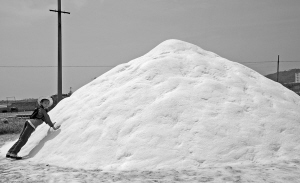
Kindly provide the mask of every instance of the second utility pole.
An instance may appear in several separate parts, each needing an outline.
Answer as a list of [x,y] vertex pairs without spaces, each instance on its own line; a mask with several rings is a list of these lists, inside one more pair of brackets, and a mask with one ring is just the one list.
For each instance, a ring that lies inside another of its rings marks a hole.
[[62,30],[61,17],[61,13],[71,14],[69,13],[71,12],[67,12],[61,11],[61,0],[58,0],[58,10],[49,10],[58,13],[58,91],[57,96],[58,101],[56,102],[60,102],[62,98]]
[[277,71],[277,83],[279,80],[279,56],[278,54],[278,58]]

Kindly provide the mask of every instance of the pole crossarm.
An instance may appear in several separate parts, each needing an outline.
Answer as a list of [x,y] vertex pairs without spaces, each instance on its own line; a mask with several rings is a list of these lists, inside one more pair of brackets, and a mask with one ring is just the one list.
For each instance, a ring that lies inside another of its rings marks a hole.
[[70,14],[70,12],[63,11],[53,10],[50,9],[49,11],[56,12],[65,13],[66,14]]

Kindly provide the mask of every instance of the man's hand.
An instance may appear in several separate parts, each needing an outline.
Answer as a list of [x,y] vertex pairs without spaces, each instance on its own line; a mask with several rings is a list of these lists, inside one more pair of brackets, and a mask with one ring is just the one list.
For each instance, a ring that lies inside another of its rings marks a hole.
[[60,127],[60,126],[59,124],[56,128],[55,125],[56,121],[55,123],[54,121],[52,129],[53,128],[55,130],[59,129]]

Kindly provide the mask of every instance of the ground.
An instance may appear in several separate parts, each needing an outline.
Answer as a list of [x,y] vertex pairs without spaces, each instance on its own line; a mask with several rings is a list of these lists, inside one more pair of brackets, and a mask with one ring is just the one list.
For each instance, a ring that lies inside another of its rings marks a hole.
[[[200,168],[197,170],[168,170],[146,171],[134,171],[110,172],[99,170],[89,170],[65,168],[44,164],[40,164],[36,165],[28,163],[26,160],[16,161],[0,157],[0,173],[1,177],[0,182],[63,182],[123,182],[150,183],[165,182],[169,183],[174,182],[197,182],[220,183],[229,183],[233,182],[238,183],[250,182],[285,183],[300,183],[300,161],[296,160],[274,164],[261,164],[239,165],[227,165],[216,167],[210,167]],[[11,134],[7,135],[0,135],[0,147],[7,141],[16,139],[19,134]]]

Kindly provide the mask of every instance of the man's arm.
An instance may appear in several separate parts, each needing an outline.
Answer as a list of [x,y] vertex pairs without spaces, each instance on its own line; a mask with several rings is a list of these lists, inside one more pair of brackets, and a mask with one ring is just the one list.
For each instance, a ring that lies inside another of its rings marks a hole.
[[55,122],[53,124],[52,122],[49,115],[47,114],[46,110],[42,110],[43,112],[44,117],[44,121],[51,127],[55,130],[56,130],[60,128],[60,125],[56,127],[54,126]]
[[42,111],[44,118],[45,123],[46,123],[51,127],[53,128],[54,126],[54,122],[53,124],[49,116],[45,110],[42,110]]

